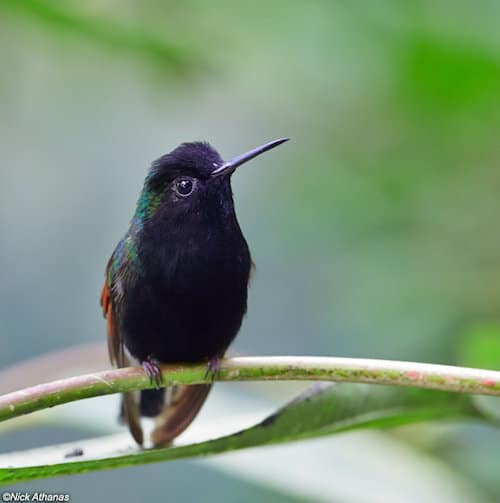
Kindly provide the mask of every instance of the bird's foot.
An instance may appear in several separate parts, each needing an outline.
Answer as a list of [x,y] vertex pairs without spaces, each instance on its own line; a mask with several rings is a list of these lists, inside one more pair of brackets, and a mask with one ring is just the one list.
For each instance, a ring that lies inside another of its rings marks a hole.
[[159,389],[163,380],[162,374],[160,366],[160,362],[155,358],[151,356],[149,356],[142,362],[141,366],[148,376],[150,380],[150,383],[155,383],[157,389]]
[[219,357],[220,356],[214,356],[209,359],[207,365],[207,369],[204,378],[205,379],[210,376],[210,381],[214,381],[216,376],[218,377],[220,376],[221,368],[221,361]]

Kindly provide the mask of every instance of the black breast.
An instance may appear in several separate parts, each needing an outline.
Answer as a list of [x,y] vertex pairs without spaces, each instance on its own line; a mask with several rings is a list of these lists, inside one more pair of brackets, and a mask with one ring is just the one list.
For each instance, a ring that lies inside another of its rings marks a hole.
[[120,328],[126,346],[132,355],[141,361],[150,355],[161,362],[196,361],[222,355],[238,332],[247,307],[247,291],[251,262],[248,247],[236,221],[235,225],[224,229],[211,230],[204,236],[183,233],[156,233],[143,239],[140,250],[141,274],[124,292]]

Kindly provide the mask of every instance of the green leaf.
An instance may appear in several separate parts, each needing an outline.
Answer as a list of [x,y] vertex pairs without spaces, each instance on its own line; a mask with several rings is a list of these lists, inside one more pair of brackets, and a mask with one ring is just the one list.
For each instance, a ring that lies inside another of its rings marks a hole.
[[[481,418],[481,414],[467,395],[409,388],[382,387],[354,384],[317,385],[313,386],[286,406],[256,425],[236,433],[200,443],[160,449],[138,450],[123,456],[109,438],[98,439],[100,453],[99,458],[92,457],[91,447],[96,441],[86,441],[79,443],[87,459],[80,458],[76,461],[61,462],[68,446],[51,446],[50,463],[36,466],[37,450],[0,456],[0,464],[10,467],[0,470],[0,484],[10,484],[21,481],[157,462],[210,455],[240,449],[306,439],[362,428],[383,428],[397,426],[419,421],[446,418]],[[15,466],[14,458],[22,454],[33,466]]]
[[481,46],[471,40],[445,38],[441,33],[437,36],[429,33],[420,33],[409,38],[408,44],[402,45],[404,53],[402,61],[404,66],[402,84],[402,88],[406,95],[411,97],[413,103],[429,108],[434,113],[446,112],[448,116],[453,112],[468,111],[474,112],[480,103],[495,101],[500,83],[500,67],[497,62],[495,52]]
[[[494,370],[500,370],[500,324],[491,322],[487,323],[478,324],[468,329],[464,334],[458,346],[458,361],[464,365],[484,368]],[[476,406],[485,416],[489,416],[493,420],[500,421],[500,401],[495,397],[475,396],[471,398]]]
[[479,324],[469,329],[464,335],[460,343],[458,350],[458,359],[460,363],[467,366],[495,370],[500,370],[500,324],[490,323],[488,324]]
[[122,25],[114,19],[108,19],[96,16],[90,16],[82,11],[65,3],[55,2],[48,0],[26,0],[22,2],[4,0],[0,6],[16,15],[24,18],[28,18],[48,28],[52,33],[67,36],[79,37],[109,48],[120,50],[125,54],[133,53],[146,56],[156,61],[164,67],[175,71],[180,74],[193,69],[201,63],[198,51],[191,50],[184,46],[152,32],[144,28]]

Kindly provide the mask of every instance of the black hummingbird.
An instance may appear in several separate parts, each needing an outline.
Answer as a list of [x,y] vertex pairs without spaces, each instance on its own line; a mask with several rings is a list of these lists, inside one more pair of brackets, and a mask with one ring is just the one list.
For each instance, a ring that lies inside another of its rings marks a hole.
[[[214,373],[218,370],[219,361],[238,332],[247,308],[247,291],[252,262],[248,246],[236,218],[231,185],[231,176],[239,165],[289,140],[282,138],[258,147],[227,162],[208,143],[200,142],[185,143],[153,162],[147,175],[129,229],[114,251],[107,265],[106,278],[101,297],[101,303],[107,322],[108,345],[110,360],[115,366],[124,367],[137,360],[152,380],[161,383],[160,363],[208,361],[207,371]],[[139,393],[124,393],[121,414],[137,443],[143,445],[143,434],[140,416],[156,417],[156,424],[151,436],[153,446],[166,446],[191,423],[208,395],[212,384],[196,385],[144,390]]]

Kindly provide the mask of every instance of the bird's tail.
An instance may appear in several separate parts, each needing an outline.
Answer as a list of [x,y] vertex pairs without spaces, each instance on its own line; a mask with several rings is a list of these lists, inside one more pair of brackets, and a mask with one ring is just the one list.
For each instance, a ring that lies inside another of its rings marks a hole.
[[211,384],[201,384],[199,385],[179,385],[168,388],[164,396],[164,401],[163,408],[156,417],[155,422],[155,427],[151,435],[151,441],[155,447],[164,446],[168,445],[172,440],[183,432],[190,424],[196,416],[208,395],[211,388]]
[[[208,395],[212,384],[188,385],[182,385],[172,386],[167,388],[142,390],[140,394],[139,407],[140,415],[155,418],[155,427],[151,435],[152,446],[159,447],[169,445],[171,441],[185,430],[196,416]],[[130,408],[134,409],[138,406],[130,403],[131,393],[123,394],[122,411],[122,417],[128,424],[135,439],[142,438],[142,430],[140,435],[133,431],[136,421],[130,422]]]
[[150,417],[155,417],[160,414],[164,407],[165,399],[165,387],[160,389],[150,389],[142,390],[140,394],[140,410],[141,416]]

